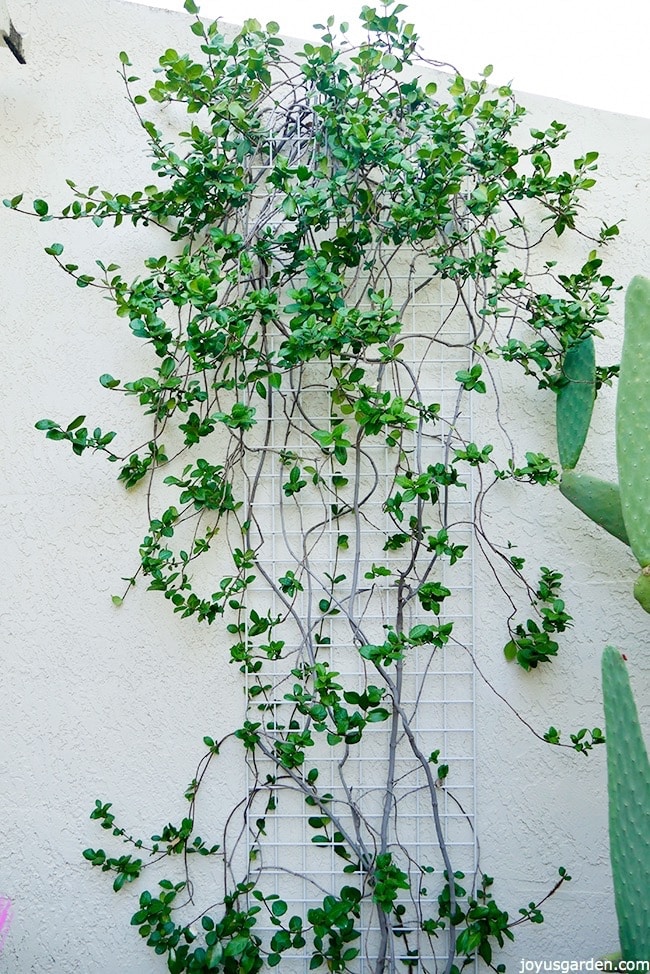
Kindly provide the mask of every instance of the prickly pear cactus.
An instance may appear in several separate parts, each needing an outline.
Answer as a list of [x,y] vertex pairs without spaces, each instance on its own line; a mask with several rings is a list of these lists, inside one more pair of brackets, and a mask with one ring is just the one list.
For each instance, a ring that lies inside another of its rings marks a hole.
[[650,307],[650,280],[636,276],[627,289],[625,307],[625,331],[620,370],[616,414],[617,458],[622,511],[631,547],[642,568],[650,565]]
[[558,450],[561,466],[566,470],[572,470],[578,463],[588,432],[595,399],[596,377],[595,350],[593,337],[589,336],[568,349],[564,357],[562,370],[567,383],[559,389],[556,401],[556,425]]
[[[612,534],[629,545],[643,569],[633,588],[635,597],[645,611],[650,612],[650,280],[637,275],[628,286],[625,304],[625,331],[619,377],[616,413],[616,439],[619,480],[618,488],[587,476],[572,474],[572,463],[578,459],[587,433],[594,399],[590,399],[591,351],[581,343],[568,351],[565,360],[565,373],[570,380],[574,375],[583,377],[581,381],[569,381],[558,395],[557,422],[558,451],[564,469],[561,491],[572,503]],[[560,402],[562,392],[566,398]]]
[[609,645],[603,652],[602,671],[606,732],[610,849],[620,943],[623,959],[627,961],[647,961],[650,956],[650,765],[628,676],[626,664],[619,651]]
[[572,471],[563,471],[560,492],[575,506],[606,531],[629,546],[629,541],[624,523],[618,486],[601,480],[593,476]]
[[650,566],[646,566],[642,570],[635,583],[634,588],[634,595],[636,599],[646,612],[650,612]]

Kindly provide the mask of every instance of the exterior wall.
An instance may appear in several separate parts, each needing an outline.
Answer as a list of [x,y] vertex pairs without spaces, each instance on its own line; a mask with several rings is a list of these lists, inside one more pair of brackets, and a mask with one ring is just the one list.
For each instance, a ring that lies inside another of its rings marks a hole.
[[[587,960],[613,951],[618,943],[610,873],[607,820],[606,755],[596,750],[586,757],[568,750],[558,753],[537,740],[478,680],[478,819],[483,868],[495,878],[495,889],[508,889],[509,901],[503,906],[512,913],[544,894],[560,865],[566,866],[574,879],[542,909],[547,921],[537,929],[519,927],[517,941],[504,954],[516,970],[521,959]],[[499,642],[505,603],[488,572],[477,580],[476,655],[485,676],[541,734],[552,724],[562,729],[564,741],[581,726],[603,726],[599,662],[604,645],[614,644],[627,654],[646,737],[650,740],[650,661],[647,656],[648,622],[632,598],[631,583],[637,569],[631,551],[580,516],[555,490],[536,489],[500,493],[491,510],[495,535],[510,538],[530,566],[551,565],[564,573],[563,596],[576,622],[563,641],[557,660],[543,673],[504,668],[500,658]],[[589,211],[609,222],[623,220],[620,236],[605,255],[606,265],[623,288],[634,275],[650,273],[650,241],[647,231],[650,208],[647,162],[650,150],[650,121],[607,113],[527,95],[522,99],[541,128],[554,118],[567,123],[571,133],[560,154],[565,165],[592,148],[600,152],[598,184],[589,195]],[[521,378],[503,368],[503,384],[499,391],[504,425],[514,437],[516,455],[522,458],[528,448],[556,457],[553,395],[521,393]],[[617,479],[614,436],[615,388],[600,392],[580,468],[612,481]],[[620,361],[623,318],[622,291],[596,351],[600,363]],[[589,250],[588,241],[567,242],[563,236],[551,249],[577,267]]]
[[[116,491],[113,468],[85,457],[76,462],[32,428],[36,418],[74,416],[84,408],[110,429],[116,407],[96,382],[100,373],[134,374],[138,346],[122,344],[123,327],[92,291],[69,286],[42,248],[62,237],[55,222],[39,223],[1,209],[0,222],[4,416],[0,430],[5,566],[0,654],[0,891],[15,899],[15,919],[0,965],[8,973],[151,974],[162,969],[127,924],[135,903],[128,892],[118,896],[81,859],[80,850],[103,839],[87,816],[96,797],[119,802],[134,831],[146,834],[183,809],[181,791],[193,773],[203,734],[219,737],[240,715],[244,703],[235,670],[215,664],[219,634],[180,623],[160,601],[139,591],[121,611],[109,602],[132,567],[133,542],[141,528],[141,500]],[[185,16],[110,0],[11,0],[12,19],[25,38],[26,67],[0,48],[0,198],[24,191],[26,199],[66,200],[65,178],[123,189],[147,179],[138,125],[122,96],[116,54],[125,47],[143,77],[167,46],[186,47]],[[564,864],[575,878],[549,903],[544,927],[519,927],[516,945],[506,954],[517,971],[520,958],[584,960],[615,949],[617,936],[608,865],[604,750],[585,758],[570,751],[553,751],[534,738],[478,677],[478,802],[481,866],[496,879],[496,899],[512,913],[545,893]],[[476,643],[480,670],[541,734],[552,722],[567,734],[583,724],[602,724],[599,665],[601,647],[611,641],[626,649],[639,699],[648,699],[650,665],[641,648],[647,625],[631,598],[631,555],[584,523],[554,490],[538,491],[538,506],[531,507],[530,491],[502,490],[490,514],[533,565],[550,565],[566,572],[566,602],[576,621],[558,659],[545,673],[526,674],[505,665],[501,654],[504,602],[489,572],[478,569]],[[650,122],[526,96],[534,124],[565,120],[572,133],[563,150],[567,162],[593,148],[601,150],[601,177],[588,205],[610,223],[623,218],[622,236],[610,247],[608,266],[622,284],[650,267],[648,176]],[[550,397],[531,398],[513,371],[504,371],[500,392],[504,422],[514,422],[517,455],[528,449],[555,453]],[[146,235],[71,224],[65,228],[66,252],[88,266],[96,257],[133,267],[152,247]],[[612,391],[599,398],[584,468],[614,477]],[[612,362],[620,355],[621,301],[608,328],[607,350]],[[236,764],[222,787],[237,795],[243,785],[243,769]],[[577,263],[590,247],[579,241],[569,243]],[[126,403],[122,426],[136,420]]]

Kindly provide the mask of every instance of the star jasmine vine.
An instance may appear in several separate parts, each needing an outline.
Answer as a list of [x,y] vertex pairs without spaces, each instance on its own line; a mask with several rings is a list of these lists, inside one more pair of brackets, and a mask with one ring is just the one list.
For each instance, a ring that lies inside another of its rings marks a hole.
[[[204,736],[205,751],[185,792],[186,813],[144,841],[118,822],[113,803],[98,799],[90,816],[127,851],[87,848],[84,858],[111,877],[116,892],[137,881],[140,900],[131,922],[171,973],[214,971],[249,974],[272,967],[381,974],[410,968],[456,974],[475,959],[499,972],[498,951],[523,922],[542,923],[541,900],[521,907],[515,919],[496,904],[490,875],[459,870],[444,825],[443,798],[454,799],[454,763],[418,724],[417,713],[440,659],[466,653],[450,607],[473,539],[488,559],[510,603],[502,631],[506,657],[528,671],[550,664],[572,619],[561,596],[562,572],[510,553],[507,540],[490,538],[482,514],[485,497],[508,480],[535,491],[558,482],[555,462],[538,451],[500,461],[493,443],[474,443],[462,424],[474,400],[490,410],[498,393],[493,364],[512,363],[532,389],[563,390],[565,354],[598,331],[608,314],[615,281],[603,270],[601,249],[619,228],[605,225],[594,240],[578,228],[584,195],[594,183],[598,153],[586,152],[567,169],[555,169],[554,153],[569,133],[559,121],[524,135],[525,111],[508,88],[451,74],[445,91],[430,78],[436,65],[418,54],[418,35],[398,2],[361,9],[364,43],[346,44],[347,25],[328,20],[318,40],[287,54],[277,24],[250,20],[232,37],[199,18],[195,0],[185,0],[193,34],[190,54],[166,49],[150,86],[137,77],[126,51],[120,55],[123,82],[152,163],[152,183],[132,192],[69,184],[71,201],[56,214],[42,198],[26,206],[20,194],[4,204],[45,221],[87,220],[99,226],[155,227],[167,236],[132,279],[114,262],[81,269],[59,241],[45,248],[69,278],[111,301],[128,339],[145,344],[152,360],[147,376],[99,378],[109,395],[130,397],[142,409],[143,442],[122,447],[119,432],[95,427],[85,418],[37,421],[48,439],[69,444],[74,454],[98,453],[115,465],[121,487],[142,494],[145,519],[125,588],[112,598],[118,607],[141,582],[191,625],[213,626],[221,665],[237,667],[248,702],[245,720],[220,739]],[[252,782],[216,837],[197,834],[198,798],[207,775],[226,776],[233,755],[244,756]],[[282,809],[299,809],[308,826],[313,854],[332,867],[330,876],[266,866],[271,821],[292,836]],[[585,241],[584,262],[572,273],[536,256],[545,239],[580,231]],[[201,856],[221,864],[210,909],[199,909],[193,865]],[[402,810],[417,791],[436,851],[424,856]],[[452,395],[432,390],[427,368],[452,348],[456,353]],[[584,754],[604,739],[598,728],[577,730],[567,745],[555,727],[537,737]],[[352,777],[354,760],[371,753],[376,774],[372,803]],[[443,312],[435,321],[411,315],[422,295],[435,293]],[[454,502],[474,496],[472,531],[454,518]],[[296,900],[296,871],[310,888],[309,905]],[[282,563],[272,556],[273,530],[284,543]],[[597,385],[612,381],[617,368],[600,366]],[[571,878],[563,867],[548,896]],[[186,117],[180,132],[169,132],[180,111]],[[335,788],[322,770],[337,767]]]

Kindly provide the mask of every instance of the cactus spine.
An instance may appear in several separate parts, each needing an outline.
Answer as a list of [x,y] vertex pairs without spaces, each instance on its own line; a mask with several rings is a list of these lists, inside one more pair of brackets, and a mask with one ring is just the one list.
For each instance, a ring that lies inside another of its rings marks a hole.
[[625,663],[620,653],[610,645],[603,652],[602,673],[606,731],[610,849],[616,908],[623,959],[627,961],[648,961],[650,954],[650,766]]

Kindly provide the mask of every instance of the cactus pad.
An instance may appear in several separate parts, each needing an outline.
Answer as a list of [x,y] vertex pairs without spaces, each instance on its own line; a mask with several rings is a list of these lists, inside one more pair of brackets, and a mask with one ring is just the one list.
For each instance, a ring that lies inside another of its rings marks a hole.
[[616,649],[610,646],[604,650],[602,661],[603,692],[605,713],[609,809],[610,848],[616,908],[622,954],[625,961],[647,961],[650,957],[650,820],[650,766],[631,689],[625,661]]
[[619,490],[617,486],[586,474],[578,474],[572,471],[564,471],[560,487],[561,493],[575,506],[606,531],[625,543],[629,544],[621,507]]
[[646,612],[650,613],[650,568],[647,567],[642,570],[635,583],[634,590],[634,595],[636,599]]
[[579,460],[588,432],[595,399],[596,374],[594,338],[589,336],[569,348],[565,354],[562,367],[564,376],[568,381],[558,392],[556,406],[556,423],[558,452],[561,466],[567,470],[573,469]]
[[622,512],[631,547],[642,568],[650,564],[650,434],[650,280],[636,276],[628,286],[625,304],[625,333],[621,361],[616,414],[617,459]]

